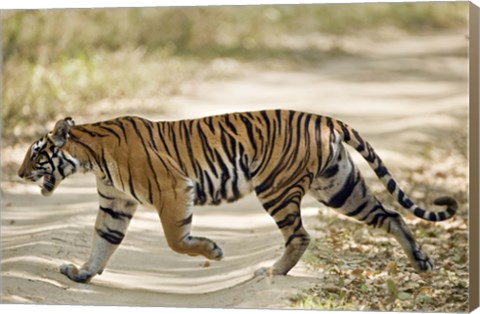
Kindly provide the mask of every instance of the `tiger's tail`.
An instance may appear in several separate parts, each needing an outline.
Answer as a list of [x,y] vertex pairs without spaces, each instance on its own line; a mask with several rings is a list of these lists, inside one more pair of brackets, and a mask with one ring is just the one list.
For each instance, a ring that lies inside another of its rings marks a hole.
[[374,171],[379,179],[385,186],[388,191],[398,202],[401,206],[413,213],[417,217],[430,221],[442,221],[450,218],[455,215],[458,208],[458,203],[454,198],[447,196],[439,197],[434,200],[434,205],[447,206],[446,210],[437,212],[428,211],[416,205],[413,201],[409,199],[385,166],[370,144],[361,137],[356,130],[342,122],[334,119],[331,119],[334,129],[343,136],[343,141],[354,148],[358,152],[360,153]]

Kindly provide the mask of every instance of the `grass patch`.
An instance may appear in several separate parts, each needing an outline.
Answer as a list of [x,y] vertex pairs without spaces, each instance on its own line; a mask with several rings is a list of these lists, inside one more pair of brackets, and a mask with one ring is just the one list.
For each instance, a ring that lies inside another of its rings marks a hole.
[[293,307],[303,309],[326,310],[348,310],[352,311],[359,310],[355,304],[349,303],[342,297],[331,296],[325,299],[315,295],[303,296],[299,295],[291,299]]
[[468,19],[468,3],[457,3],[453,2],[433,3],[359,4],[283,5],[269,6],[241,6],[178,8],[83,9],[79,10],[2,11],[4,34],[2,43],[5,61],[15,56],[32,61],[53,61],[64,55],[71,57],[81,51],[93,51],[100,50],[115,51],[130,47],[143,47],[149,52],[168,47],[176,52],[190,53],[194,56],[198,50],[226,49],[231,51],[266,47],[274,40],[285,35],[298,35],[316,33],[323,34],[359,34],[389,28],[396,28],[413,32],[422,32],[441,29],[466,28]]
[[[216,64],[206,64],[194,59],[181,58],[164,53],[148,54],[142,49],[128,50],[112,52],[99,51],[91,55],[80,53],[71,57],[63,57],[48,64],[30,63],[17,59],[12,59],[4,65],[4,74],[3,86],[4,90],[2,114],[4,139],[18,140],[25,136],[31,136],[38,132],[37,128],[52,120],[70,115],[88,115],[100,100],[114,102],[121,99],[155,99],[157,114],[165,110],[161,102],[170,96],[178,94],[186,83],[196,80],[202,80],[225,75],[227,71],[218,73]],[[123,112],[117,110],[118,116]]]

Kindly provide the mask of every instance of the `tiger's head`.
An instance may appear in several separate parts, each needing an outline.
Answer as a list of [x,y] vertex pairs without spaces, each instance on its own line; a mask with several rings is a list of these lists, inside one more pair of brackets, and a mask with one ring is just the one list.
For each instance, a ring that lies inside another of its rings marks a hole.
[[74,126],[74,122],[72,118],[68,117],[57,122],[53,130],[45,135],[40,139],[34,142],[29,148],[25,156],[22,164],[18,172],[19,177],[28,182],[36,182],[43,179],[40,185],[42,195],[47,196],[51,195],[65,177],[75,172],[77,166],[75,160],[62,149],[68,140],[70,128]]

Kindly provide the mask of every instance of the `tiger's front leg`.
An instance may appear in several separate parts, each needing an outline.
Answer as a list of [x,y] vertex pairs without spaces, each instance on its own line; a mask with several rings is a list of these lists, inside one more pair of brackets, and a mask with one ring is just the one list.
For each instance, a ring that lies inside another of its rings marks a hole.
[[191,191],[192,187],[184,188],[183,187],[175,191],[171,191],[164,196],[157,209],[163,228],[166,240],[170,248],[174,251],[181,254],[187,254],[191,256],[201,255],[211,260],[221,260],[223,257],[223,251],[215,242],[205,237],[193,236],[191,234],[193,196]]
[[60,268],[60,272],[72,280],[78,282],[88,282],[96,275],[102,273],[108,261],[123,239],[131,219],[136,211],[137,206],[137,202],[132,200],[125,194],[112,187],[106,185],[98,179],[97,184],[100,205],[95,225],[91,252],[88,261],[79,268],[72,264],[63,264]]

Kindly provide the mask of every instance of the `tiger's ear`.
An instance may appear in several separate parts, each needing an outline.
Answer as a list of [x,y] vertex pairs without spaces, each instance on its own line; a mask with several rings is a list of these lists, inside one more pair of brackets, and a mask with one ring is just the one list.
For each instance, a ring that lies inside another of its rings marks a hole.
[[66,142],[68,138],[69,133],[71,126],[72,128],[75,124],[72,118],[68,117],[66,118],[58,121],[55,125],[54,129],[50,135],[49,136],[55,146],[60,147],[62,147]]

